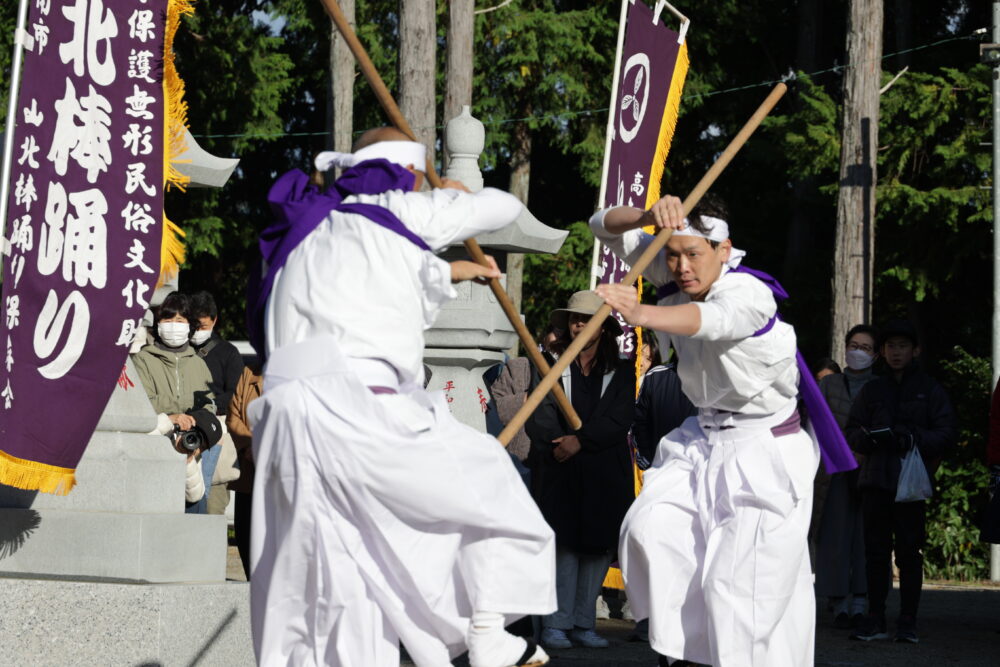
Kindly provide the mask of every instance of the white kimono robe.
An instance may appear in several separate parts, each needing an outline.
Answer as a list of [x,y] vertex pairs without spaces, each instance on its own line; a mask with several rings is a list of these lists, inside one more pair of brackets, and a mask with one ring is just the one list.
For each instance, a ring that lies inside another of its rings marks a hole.
[[[432,324],[441,305],[454,296],[448,264],[400,236],[356,215],[334,212],[293,251],[275,281],[266,317],[269,356],[262,397],[250,405],[256,466],[251,552],[252,627],[256,654],[261,665],[398,666],[400,640],[418,665],[450,665],[450,658],[464,651],[469,618],[473,609],[519,615],[551,613],[556,607],[554,587],[554,538],[500,443],[454,420],[441,393],[422,389],[423,331]],[[395,192],[355,199],[386,206],[433,249],[510,223],[521,210],[516,198],[488,189],[476,195],[443,190],[428,194]],[[368,387],[388,388],[399,393],[373,393]]]
[[[796,342],[793,327],[779,320],[768,332],[755,337],[777,311],[770,288],[748,274],[725,272],[712,286],[700,307],[702,328],[692,337],[660,335],[662,350],[672,343],[679,353],[677,370],[684,392],[700,411],[662,439],[652,467],[645,472],[643,489],[623,522],[619,554],[628,595],[636,618],[648,617],[651,646],[661,655],[719,666],[808,666],[813,664],[815,605],[807,542],[814,476],[818,465],[818,446],[805,429],[778,437],[771,430],[795,414],[797,393]],[[603,211],[590,220],[595,235],[628,263],[633,263],[653,238],[637,229],[615,237],[603,228]],[[672,277],[662,253],[643,275],[659,286],[671,283]],[[681,291],[660,300],[661,305],[691,303],[690,298]]]

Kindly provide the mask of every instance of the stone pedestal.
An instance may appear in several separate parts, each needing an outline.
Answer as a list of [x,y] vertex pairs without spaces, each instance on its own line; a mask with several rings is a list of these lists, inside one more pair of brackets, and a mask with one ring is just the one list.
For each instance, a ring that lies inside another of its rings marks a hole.
[[[482,373],[505,359],[504,350],[510,349],[517,340],[517,335],[489,287],[464,281],[455,287],[459,296],[443,308],[433,328],[426,332],[425,363],[431,370],[428,389],[445,391],[453,414],[461,421],[481,431],[485,431],[490,398]],[[568,233],[542,224],[525,208],[519,218],[505,228],[476,238],[485,252],[495,257],[501,270],[505,271],[507,253],[558,252]],[[449,122],[445,132],[445,140],[450,158],[446,176],[461,182],[473,192],[482,190],[484,182],[477,162],[484,147],[485,133],[482,123],[471,116],[467,106],[462,114]],[[441,253],[445,260],[467,259],[463,245],[459,244]]]
[[77,469],[77,485],[68,496],[41,494],[0,486],[0,576],[19,575],[146,582],[220,582],[225,580],[227,533],[225,517],[184,514],[185,461],[162,435],[146,435],[156,426],[156,417],[130,359],[122,380],[116,388]]

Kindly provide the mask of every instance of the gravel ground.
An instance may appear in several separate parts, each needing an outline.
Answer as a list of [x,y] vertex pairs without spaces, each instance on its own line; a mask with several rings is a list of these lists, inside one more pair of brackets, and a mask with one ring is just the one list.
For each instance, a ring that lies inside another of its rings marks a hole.
[[[890,641],[859,642],[847,639],[848,631],[833,628],[832,615],[822,610],[818,613],[816,639],[816,667],[917,667],[947,665],[966,667],[997,667],[1000,663],[1000,586],[986,584],[965,585],[925,582],[918,621],[919,645],[897,644]],[[615,618],[599,621],[597,631],[611,641],[609,649],[593,650],[579,648],[553,652],[549,667],[618,667],[635,666],[656,667],[656,656],[646,643],[628,641],[635,624]],[[230,548],[229,579],[244,580],[235,548]],[[894,591],[889,598],[890,634],[898,603],[898,591]],[[468,665],[462,657],[455,661],[456,667]],[[404,660],[402,666],[414,665]]]

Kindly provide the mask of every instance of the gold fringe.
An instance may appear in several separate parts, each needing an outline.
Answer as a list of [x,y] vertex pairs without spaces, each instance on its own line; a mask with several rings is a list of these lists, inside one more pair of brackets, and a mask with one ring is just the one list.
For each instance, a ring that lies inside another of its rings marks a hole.
[[603,582],[603,587],[620,590],[624,590],[624,583],[622,574],[620,569],[615,567],[610,567]]
[[22,489],[57,495],[67,495],[76,483],[74,469],[59,467],[19,458],[0,451],[0,484]]
[[[645,206],[647,210],[661,197],[660,186],[666,162],[672,142],[679,114],[679,109],[684,85],[689,67],[689,60],[686,42],[680,45],[665,106],[656,148],[650,173]],[[649,226],[643,229],[649,233],[655,233],[654,226]]]
[[[188,125],[187,113],[188,107],[184,98],[185,86],[176,69],[173,44],[182,16],[194,14],[194,0],[169,0],[167,7],[163,61],[164,131],[164,190],[176,187],[183,192],[191,180],[176,168],[178,156],[186,151],[185,133]],[[164,215],[160,274],[157,285],[160,286],[175,276],[184,258],[184,232]]]

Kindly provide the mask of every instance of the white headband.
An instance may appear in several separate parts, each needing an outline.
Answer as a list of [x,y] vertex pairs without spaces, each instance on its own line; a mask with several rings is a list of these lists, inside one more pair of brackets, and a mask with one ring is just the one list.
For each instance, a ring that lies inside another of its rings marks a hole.
[[354,153],[345,153],[329,151],[320,153],[316,158],[314,163],[317,170],[324,172],[335,166],[343,168],[352,167],[364,161],[381,158],[403,167],[413,166],[417,170],[424,171],[426,162],[426,149],[424,145],[416,142],[406,141],[381,141],[365,147]]
[[709,230],[705,234],[692,226],[689,220],[685,218],[686,226],[682,229],[673,231],[673,236],[689,236],[702,238],[721,243],[729,238],[729,229],[728,225],[725,221],[718,218],[702,215],[701,220],[704,226]]
[[[674,231],[672,236],[685,236],[702,238],[719,243],[729,239],[729,228],[727,222],[718,218],[702,215],[700,219],[709,232],[704,233],[693,227],[688,219],[685,219],[686,225],[683,229]],[[730,269],[737,268],[747,252],[733,247],[730,252],[730,257],[726,265]]]

